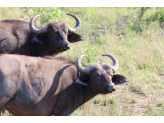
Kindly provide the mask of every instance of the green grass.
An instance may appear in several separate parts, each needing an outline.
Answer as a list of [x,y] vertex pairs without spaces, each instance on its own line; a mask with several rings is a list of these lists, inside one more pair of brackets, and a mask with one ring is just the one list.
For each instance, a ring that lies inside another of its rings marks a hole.
[[[111,54],[115,56],[118,60],[120,65],[119,69],[117,73],[121,74],[127,77],[129,81],[127,84],[120,85],[116,86],[116,91],[110,94],[104,95],[99,95],[77,109],[72,115],[79,116],[92,116],[90,115],[99,116],[140,116],[159,116],[164,115],[164,102],[163,104],[164,91],[164,33],[158,22],[153,22],[148,26],[144,24],[139,25],[143,32],[136,32],[131,28],[132,24],[131,20],[133,20],[134,16],[137,16],[137,9],[129,8],[110,8],[102,7],[104,8],[97,7],[71,8],[60,8],[63,13],[63,18],[60,18],[59,21],[63,21],[67,23],[72,27],[75,25],[75,21],[71,17],[64,15],[67,13],[71,13],[75,14],[80,18],[82,23],[81,28],[78,33],[82,34],[85,39],[85,41],[77,43],[71,44],[71,49],[61,54],[58,54],[58,56],[66,56],[75,59],[80,55],[84,54],[86,59],[81,60],[87,66],[96,63],[104,62],[106,63],[113,64],[110,58],[100,56],[103,54]],[[26,8],[0,8],[0,19],[10,19],[14,16],[9,15],[8,12],[10,11],[19,19],[29,21],[30,17],[24,13]],[[156,11],[156,7],[146,12],[144,18],[145,18],[152,14]],[[109,26],[108,29],[103,27],[104,26]],[[24,14],[24,17],[21,15]]]

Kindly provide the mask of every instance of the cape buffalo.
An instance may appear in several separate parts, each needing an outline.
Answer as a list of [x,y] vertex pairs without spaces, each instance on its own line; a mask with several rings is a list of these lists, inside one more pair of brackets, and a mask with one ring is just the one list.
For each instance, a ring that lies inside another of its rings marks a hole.
[[4,108],[6,109],[14,115],[36,115],[69,115],[81,105],[88,101],[98,94],[105,94],[112,93],[115,89],[115,85],[126,82],[127,80],[124,76],[117,74],[113,75],[117,70],[119,68],[119,64],[116,58],[111,55],[102,55],[110,57],[113,61],[113,66],[106,63],[96,63],[86,68],[81,65],[81,60],[84,55],[82,55],[77,59],[76,63],[67,60],[57,59],[48,59],[37,57],[30,57],[22,55],[18,55],[2,54],[0,57],[0,112]]
[[34,26],[34,22],[39,15],[34,16],[31,20],[30,23],[18,20],[6,20],[0,21],[0,53],[19,54],[21,54],[31,56],[39,56],[43,57],[47,55],[51,55],[51,56],[67,50],[70,49],[70,43],[72,43],[84,40],[82,36],[76,33],[75,32],[79,29],[80,29],[81,24],[80,19],[76,16],[72,14],[66,14],[71,16],[76,20],[76,24],[75,27],[69,27],[66,23],[62,22],[52,22],[48,24],[48,25],[41,29],[39,29]]

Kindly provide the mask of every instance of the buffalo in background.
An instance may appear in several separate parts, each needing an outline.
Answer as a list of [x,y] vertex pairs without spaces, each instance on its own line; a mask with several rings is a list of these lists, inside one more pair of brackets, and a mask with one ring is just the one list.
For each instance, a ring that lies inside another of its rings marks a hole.
[[80,19],[76,16],[72,14],[66,14],[71,16],[76,20],[76,24],[75,27],[69,27],[67,23],[61,22],[52,22],[43,28],[40,29],[34,26],[34,22],[39,15],[34,16],[31,20],[30,23],[24,21],[18,20],[6,20],[0,21],[0,53],[17,54],[32,56],[39,56],[43,57],[46,56],[55,55],[59,53],[67,50],[70,49],[70,43],[72,43],[84,40],[82,36],[76,33],[75,32],[79,29],[80,29],[81,24]]

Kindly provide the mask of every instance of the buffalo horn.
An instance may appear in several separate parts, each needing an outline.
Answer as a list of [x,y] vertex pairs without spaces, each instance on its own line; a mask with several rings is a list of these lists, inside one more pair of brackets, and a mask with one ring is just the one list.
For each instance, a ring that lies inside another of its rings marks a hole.
[[32,31],[36,34],[42,33],[46,33],[47,31],[48,26],[43,27],[45,28],[39,29],[34,26],[34,21],[37,20],[35,19],[41,15],[35,15],[30,21],[29,26]]
[[80,29],[81,25],[80,19],[76,16],[72,14],[67,13],[67,15],[71,16],[76,20],[76,24],[74,28],[73,26],[73,28],[68,26],[68,32],[70,33],[78,31]]
[[108,54],[105,54],[101,56],[107,56],[111,58],[113,62],[113,65],[111,66],[115,73],[118,69],[119,67],[119,65],[118,60],[113,56]]
[[80,72],[85,74],[89,74],[89,73],[94,67],[94,65],[92,65],[86,68],[81,65],[81,60],[83,56],[84,58],[84,55],[80,55],[77,59],[76,62],[76,66],[78,71],[80,71]]

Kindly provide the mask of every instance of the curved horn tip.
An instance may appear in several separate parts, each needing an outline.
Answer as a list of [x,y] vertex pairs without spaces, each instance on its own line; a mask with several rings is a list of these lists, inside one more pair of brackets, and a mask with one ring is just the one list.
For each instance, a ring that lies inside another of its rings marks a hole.
[[86,55],[80,55],[80,57],[84,57]]
[[109,55],[112,56],[109,54],[104,54],[101,56],[105,56]]
[[30,20],[29,24],[29,28],[30,26],[31,31],[37,34],[42,33],[46,33],[47,31],[48,26],[43,27],[45,28],[39,29],[34,26],[34,22],[36,21],[37,17],[41,16],[40,15],[36,15]]
[[82,59],[85,55],[81,55],[76,59],[80,59],[78,58]]
[[38,17],[39,16],[41,15],[34,15]]
[[67,13],[65,14],[68,15],[73,15],[75,14]]
[[113,55],[109,54],[104,54],[101,56],[107,56],[115,58]]
[[68,13],[66,14],[72,17],[76,20],[76,24],[74,28],[73,26],[73,28],[68,26],[69,28],[68,27],[68,32],[73,33],[71,32],[76,32],[80,29],[81,25],[81,21],[80,20],[77,16],[73,14]]
[[119,63],[117,59],[113,56],[109,54],[104,54],[101,56],[107,56],[111,58],[113,62],[113,70],[116,71],[117,71],[119,67]]
[[41,15],[36,15],[32,18],[36,18],[40,16]]
[[86,55],[81,55],[77,58],[76,63],[77,70],[78,70],[82,73],[86,74],[90,74],[89,73],[94,67],[94,65],[92,65],[88,67],[87,68],[82,66],[81,63],[82,56],[83,57]]

